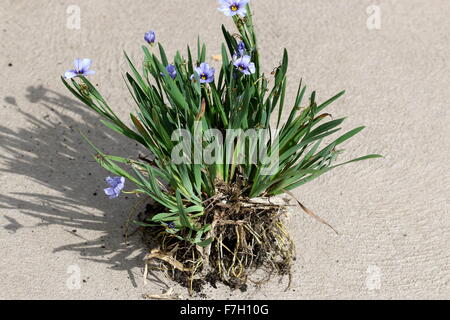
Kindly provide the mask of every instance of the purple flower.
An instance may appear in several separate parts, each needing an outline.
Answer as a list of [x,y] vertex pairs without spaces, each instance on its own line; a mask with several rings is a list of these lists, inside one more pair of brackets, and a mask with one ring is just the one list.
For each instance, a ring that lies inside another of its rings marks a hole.
[[246,75],[248,75],[252,74],[256,72],[255,64],[251,61],[251,57],[247,55],[245,55],[239,58],[235,57],[233,64],[240,72]]
[[150,44],[152,45],[154,44],[156,40],[156,36],[155,32],[151,30],[152,31],[147,32],[144,37],[145,41]]
[[70,79],[81,75],[85,76],[96,73],[94,71],[90,70],[89,69],[92,63],[93,62],[89,59],[76,59],[74,62],[74,69],[67,71],[64,75],[66,79]]
[[[171,64],[169,64],[166,68],[166,70],[169,75],[172,79],[176,79],[175,78],[177,74],[177,71],[175,66]],[[166,74],[161,72],[161,75],[164,76],[166,76],[164,75]]]
[[111,186],[109,188],[105,188],[104,191],[107,196],[111,199],[117,198],[124,187],[125,181],[125,177],[121,177],[117,176],[119,177],[108,177],[104,180]]
[[244,42],[242,41],[238,44],[237,48],[237,52],[236,52],[239,56],[243,56],[244,55],[246,51],[246,47]]
[[[214,81],[214,79],[215,69],[210,67],[207,63],[201,63],[200,66],[195,68],[194,70],[198,75],[200,79],[200,83],[210,83]],[[196,77],[193,75],[192,74],[191,79],[193,79]]]
[[221,11],[227,16],[233,16],[237,14],[243,17],[246,16],[246,4],[247,4],[249,0],[219,0],[219,4],[222,6],[218,9]]
[[169,222],[167,226],[169,229],[174,229],[175,227],[175,223],[173,222]]

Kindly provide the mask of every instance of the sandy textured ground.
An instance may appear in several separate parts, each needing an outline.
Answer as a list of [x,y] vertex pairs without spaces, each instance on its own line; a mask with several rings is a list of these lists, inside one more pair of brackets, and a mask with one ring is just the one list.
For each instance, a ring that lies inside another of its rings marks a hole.
[[[290,96],[291,100],[300,76],[325,99],[345,88],[347,95],[330,109],[335,116],[348,116],[347,128],[364,123],[369,128],[347,145],[346,158],[371,152],[383,153],[385,159],[356,164],[338,170],[295,191],[295,195],[339,230],[340,236],[298,211],[292,216],[290,225],[296,241],[298,259],[295,265],[293,288],[284,292],[286,282],[274,281],[260,289],[252,288],[246,293],[232,292],[224,288],[206,291],[210,298],[297,299],[372,298],[450,298],[450,18],[450,0],[284,0],[278,1],[252,0],[266,70],[270,70],[280,61],[282,46],[290,51]],[[118,113],[125,117],[133,105],[120,74],[127,70],[122,54],[124,48],[137,62],[141,57],[140,48],[144,32],[153,27],[169,53],[194,43],[198,33],[208,43],[210,55],[220,53],[220,23],[229,24],[229,20],[216,11],[216,2],[195,0],[51,1],[0,0],[0,31],[0,298],[139,299],[145,293],[160,293],[170,282],[151,277],[145,287],[142,278],[143,253],[136,238],[127,247],[122,240],[123,226],[134,199],[107,200],[102,193],[106,173],[88,158],[90,151],[82,141],[79,132],[89,133],[95,143],[111,153],[128,156],[136,153],[135,147],[103,127],[96,116],[70,97],[58,78],[76,58],[90,57],[97,74],[92,78]],[[71,30],[66,27],[68,4],[78,4],[81,9],[81,30]],[[373,3],[381,7],[381,30],[368,30],[366,8]],[[81,289],[69,290],[67,281],[78,267],[81,273]]]

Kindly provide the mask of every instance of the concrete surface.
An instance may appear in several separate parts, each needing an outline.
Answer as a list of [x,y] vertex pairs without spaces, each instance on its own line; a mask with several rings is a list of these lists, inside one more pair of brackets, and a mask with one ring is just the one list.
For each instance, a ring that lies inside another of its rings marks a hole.
[[[224,288],[206,291],[209,298],[295,299],[349,299],[450,298],[450,104],[450,0],[286,0],[276,1],[252,0],[265,69],[270,70],[281,60],[282,48],[287,47],[290,53],[289,94],[291,103],[300,76],[324,100],[345,88],[348,94],[330,109],[335,116],[348,116],[347,129],[364,123],[368,128],[347,145],[345,158],[375,152],[385,155],[385,159],[355,164],[335,171],[295,191],[295,195],[339,230],[340,236],[297,210],[290,221],[297,247],[293,289],[284,292],[286,281],[275,280],[259,289],[253,287],[246,293],[232,292]],[[170,283],[159,275],[144,286],[142,276],[142,250],[135,237],[127,247],[123,240],[123,226],[134,199],[107,200],[102,194],[105,172],[89,159],[90,151],[80,138],[79,131],[89,134],[95,143],[112,154],[125,155],[136,154],[136,148],[102,126],[95,115],[74,100],[62,85],[59,78],[75,58],[91,57],[96,75],[91,77],[114,109],[125,118],[133,105],[121,76],[127,69],[122,53],[124,48],[139,64],[143,33],[152,28],[171,54],[188,43],[195,46],[198,33],[208,44],[208,55],[218,54],[221,42],[220,25],[231,21],[216,10],[216,2],[195,0],[49,1],[0,0],[0,23],[0,299],[140,299],[143,293],[160,293]],[[81,7],[81,30],[66,28],[67,7],[73,3]],[[370,4],[381,8],[381,29],[369,30],[366,24]],[[79,270],[82,281],[80,289],[70,290],[67,284]],[[175,290],[186,295],[184,290],[175,286]]]

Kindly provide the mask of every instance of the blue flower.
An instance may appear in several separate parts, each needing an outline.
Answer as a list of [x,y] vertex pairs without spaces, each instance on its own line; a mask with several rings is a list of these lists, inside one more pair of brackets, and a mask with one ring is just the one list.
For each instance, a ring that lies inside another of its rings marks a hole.
[[[170,63],[167,67],[166,65],[166,70],[169,75],[172,79],[175,79],[177,74],[177,71],[175,66],[171,64]],[[161,76],[165,76],[165,73],[161,72]]]
[[85,76],[96,73],[94,71],[90,70],[89,69],[92,63],[93,62],[89,59],[76,59],[74,62],[74,69],[67,71],[64,75],[66,79],[70,79],[81,75]]
[[240,57],[241,56],[245,55],[246,49],[245,43],[242,41],[238,44],[237,49],[236,55],[237,53]]
[[173,222],[169,222],[167,225],[168,228],[170,229],[174,229],[175,227],[175,223]]
[[125,182],[125,178],[123,177],[108,177],[104,180],[111,186],[109,188],[105,188],[104,191],[107,196],[111,199],[117,198],[124,187]]
[[242,73],[246,75],[248,75],[252,74],[256,72],[255,64],[251,61],[251,57],[247,55],[245,55],[239,58],[237,57],[236,56],[233,63],[236,68]]
[[249,0],[219,0],[219,4],[222,6],[218,9],[221,11],[227,16],[233,16],[237,14],[243,17],[246,16],[246,4],[247,4]]
[[150,44],[152,45],[154,44],[156,40],[156,36],[155,32],[151,30],[152,31],[147,32],[144,37],[145,41]]
[[[214,79],[215,69],[211,67],[206,63],[201,63],[200,66],[195,68],[194,70],[198,75],[200,79],[200,83],[210,83],[214,81]],[[191,79],[193,79],[196,77],[192,74]]]

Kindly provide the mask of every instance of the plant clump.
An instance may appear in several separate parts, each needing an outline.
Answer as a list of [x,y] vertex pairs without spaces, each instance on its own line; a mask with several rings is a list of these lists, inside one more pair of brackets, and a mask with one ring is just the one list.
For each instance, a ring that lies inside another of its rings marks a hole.
[[[146,267],[157,265],[171,277],[189,288],[190,292],[199,291],[206,281],[214,285],[219,281],[233,288],[244,290],[249,282],[261,283],[275,275],[289,275],[294,258],[294,244],[284,224],[287,204],[271,202],[275,198],[303,185],[344,164],[379,157],[375,154],[337,163],[343,151],[340,146],[365,128],[359,127],[336,136],[345,118],[334,118],[323,110],[345,93],[341,92],[320,103],[314,90],[306,100],[307,87],[300,81],[295,99],[288,103],[287,89],[288,52],[284,50],[281,62],[270,74],[263,73],[253,19],[248,0],[219,0],[219,10],[232,19],[238,32],[231,33],[222,25],[223,42],[218,67],[207,56],[206,45],[198,40],[196,53],[188,46],[184,56],[178,50],[170,60],[153,30],[145,33],[143,50],[144,60],[140,68],[136,67],[125,53],[130,69],[124,76],[129,91],[137,107],[130,115],[131,125],[127,124],[118,117],[97,89],[86,77],[94,75],[90,59],[76,59],[74,68],[66,72],[62,80],[67,89],[84,104],[99,114],[105,126],[139,144],[145,155],[139,153],[123,156],[109,155],[86,139],[95,152],[94,159],[113,176],[106,177],[105,195],[112,199],[118,198],[121,193],[133,194],[153,204],[136,222],[144,231],[145,242],[149,247]],[[252,276],[255,271],[263,271],[263,278],[256,279]],[[299,202],[305,212],[321,220]]]

